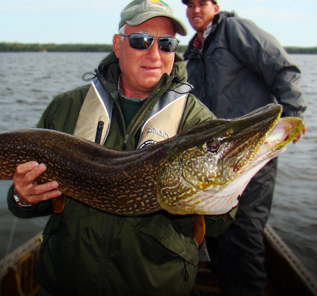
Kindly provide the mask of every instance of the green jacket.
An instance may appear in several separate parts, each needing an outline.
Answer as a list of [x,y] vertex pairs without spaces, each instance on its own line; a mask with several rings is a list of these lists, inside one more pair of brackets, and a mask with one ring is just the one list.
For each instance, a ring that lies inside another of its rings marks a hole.
[[[51,215],[43,234],[43,240],[37,270],[37,280],[48,291],[54,295],[139,295],[189,295],[194,283],[197,270],[198,256],[198,247],[194,237],[192,216],[174,216],[164,211],[137,217],[118,216],[99,211],[68,197],[64,211],[60,214],[53,213],[51,201],[43,202],[29,208],[22,209],[13,201],[11,189],[8,196],[9,209],[18,217],[27,218],[45,215]],[[110,54],[99,67],[107,81],[107,90],[114,100],[113,118],[105,146],[119,150],[125,145],[128,150],[135,149],[139,139],[140,129],[153,106],[166,91],[173,89],[187,78],[185,66],[181,58],[176,56],[173,70],[170,76],[164,75],[154,90],[126,129],[117,93],[118,78],[120,73],[118,62],[114,54]],[[89,86],[84,86],[57,96],[47,108],[39,122],[38,127],[73,133],[79,112]],[[189,95],[180,125],[180,131],[214,117],[213,114],[199,101],[193,96]],[[235,209],[225,215],[206,217],[207,235],[217,235],[226,229],[233,220]],[[176,76],[182,78],[175,81]]]

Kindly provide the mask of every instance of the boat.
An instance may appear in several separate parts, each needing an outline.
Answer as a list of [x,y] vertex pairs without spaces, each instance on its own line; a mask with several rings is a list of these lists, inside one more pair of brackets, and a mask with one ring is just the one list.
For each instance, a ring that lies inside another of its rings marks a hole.
[[[307,269],[268,223],[265,229],[265,236],[264,240],[265,246],[265,266],[267,273],[267,282],[263,292],[263,296],[317,296],[317,282]],[[194,290],[200,292],[199,296],[220,296],[220,288],[218,279],[216,275],[212,273],[208,263],[206,262],[201,262],[199,267]]]
[[[265,265],[268,276],[267,284],[263,292],[263,296],[317,296],[317,282],[295,255],[272,228],[269,224],[265,230],[265,240],[266,254]],[[41,233],[34,237],[0,261],[0,296],[36,296],[39,290],[40,286],[35,278],[35,269],[37,262],[41,245],[40,241]],[[216,275],[210,269],[209,262],[200,262],[199,265],[197,276],[192,295],[207,296],[215,296],[220,295],[220,291],[219,282]]]

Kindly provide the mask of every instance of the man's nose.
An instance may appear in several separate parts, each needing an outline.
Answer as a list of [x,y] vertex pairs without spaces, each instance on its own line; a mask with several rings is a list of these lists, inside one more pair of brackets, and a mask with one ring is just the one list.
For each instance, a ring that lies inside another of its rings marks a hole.
[[151,47],[150,48],[145,51],[147,51],[147,55],[150,59],[155,60],[156,60],[160,59],[161,51],[159,48],[158,41],[159,40],[154,40],[154,41]]
[[196,13],[200,12],[200,6],[199,5],[195,5],[194,8],[194,13]]

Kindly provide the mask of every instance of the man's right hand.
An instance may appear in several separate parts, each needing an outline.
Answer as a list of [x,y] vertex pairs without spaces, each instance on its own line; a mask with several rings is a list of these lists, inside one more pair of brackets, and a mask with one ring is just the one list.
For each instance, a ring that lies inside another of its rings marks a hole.
[[34,205],[42,201],[48,200],[59,196],[63,193],[58,190],[58,182],[54,181],[42,184],[38,184],[36,178],[42,174],[46,169],[45,164],[38,164],[37,162],[31,161],[18,166],[13,177],[15,191],[23,205]]

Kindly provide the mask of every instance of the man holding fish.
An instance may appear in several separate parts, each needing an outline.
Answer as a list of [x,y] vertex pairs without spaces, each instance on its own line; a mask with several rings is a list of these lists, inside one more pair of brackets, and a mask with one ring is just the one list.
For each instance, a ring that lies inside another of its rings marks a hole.
[[[159,211],[148,215],[130,216],[112,214],[97,210],[71,198],[67,198],[59,213],[54,212],[52,199],[58,200],[62,193],[57,182],[37,183],[37,178],[44,174],[49,164],[37,163],[36,160],[19,165],[13,178],[14,186],[9,192],[8,198],[9,208],[16,216],[23,218],[52,215],[43,233],[43,240],[37,268],[37,279],[41,286],[40,295],[181,295],[190,295],[196,277],[198,258],[198,245],[194,237],[193,215],[172,215],[165,211]],[[45,111],[38,124],[38,128],[52,129],[75,135],[115,150],[133,150],[139,148],[143,149],[147,146],[174,136],[181,131],[205,121],[215,118],[211,112],[189,92],[190,88],[186,83],[187,78],[185,65],[179,55],[175,53],[178,45],[176,34],[186,35],[186,29],[182,23],[174,17],[171,7],[165,1],[143,0],[134,0],[122,11],[119,32],[113,39],[114,51],[102,61],[91,86],[85,86],[57,96]],[[234,199],[230,210],[218,215],[206,217],[206,235],[217,235],[227,228],[234,218],[236,202]],[[117,189],[123,195],[130,194],[119,185]],[[89,187],[84,191],[89,198]],[[65,167],[74,165],[65,163]]]
[[195,279],[198,263],[198,245],[204,236],[216,236],[225,230],[234,219],[238,197],[257,168],[273,157],[300,134],[304,123],[299,119],[280,120],[281,106],[272,104],[234,121],[216,120],[212,113],[190,93],[191,88],[186,82],[186,70],[182,59],[175,53],[178,43],[176,33],[186,35],[185,26],[174,17],[170,6],[162,0],[134,0],[122,11],[119,32],[113,39],[114,51],[102,61],[90,86],[84,86],[57,96],[47,108],[39,121],[38,129],[0,134],[0,179],[13,178],[14,184],[8,195],[9,209],[17,216],[23,218],[52,215],[44,231],[37,269],[37,279],[41,286],[40,295],[190,295]]

